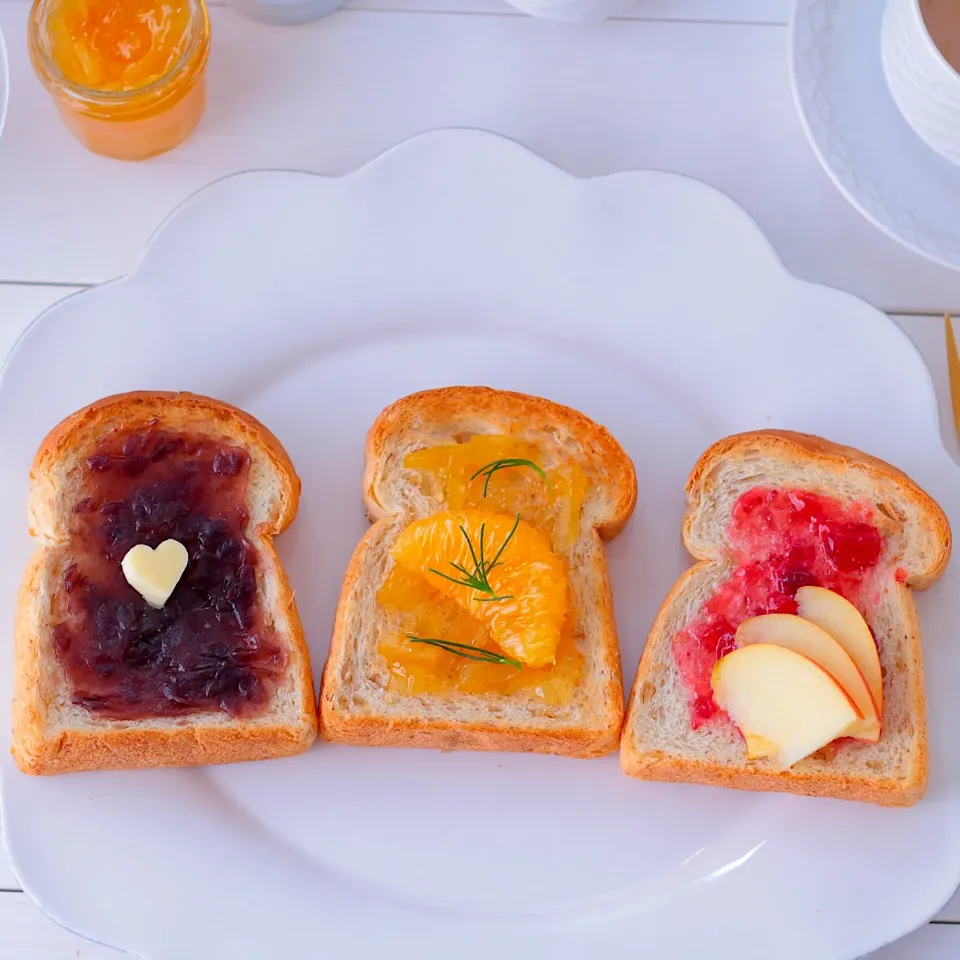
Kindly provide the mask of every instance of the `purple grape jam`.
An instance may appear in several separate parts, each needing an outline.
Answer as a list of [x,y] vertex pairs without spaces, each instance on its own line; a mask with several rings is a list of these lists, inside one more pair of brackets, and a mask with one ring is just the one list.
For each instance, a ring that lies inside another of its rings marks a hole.
[[[86,460],[82,499],[75,505],[70,523],[69,561],[63,572],[63,588],[56,598],[53,646],[69,680],[73,703],[105,718],[131,719],[223,710],[234,717],[252,715],[263,708],[286,666],[285,654],[265,622],[256,602],[257,552],[245,536],[249,518],[245,506],[251,458],[244,450],[209,439],[180,436],[152,426],[137,433],[110,434]],[[154,609],[126,582],[120,563],[129,549],[140,542],[154,548],[169,538],[185,544],[189,559],[184,573],[163,609]]]

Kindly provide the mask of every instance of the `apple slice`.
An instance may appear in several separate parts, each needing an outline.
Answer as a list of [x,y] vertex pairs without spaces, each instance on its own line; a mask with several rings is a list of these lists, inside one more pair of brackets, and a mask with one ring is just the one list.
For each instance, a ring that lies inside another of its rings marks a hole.
[[863,719],[849,735],[870,742],[876,742],[880,736],[879,716],[866,681],[851,657],[838,641],[812,622],[793,615],[783,614],[770,614],[746,620],[737,628],[736,639],[740,646],[762,643],[781,646],[807,657],[833,677],[852,700]]
[[712,674],[712,685],[716,703],[728,713],[745,737],[749,759],[773,758],[779,767],[788,768],[838,738],[849,735],[849,731],[862,719],[853,703],[838,683],[823,669],[808,658],[788,648],[773,644],[758,643],[739,648],[716,662]]
[[814,623],[835,638],[851,657],[867,682],[878,712],[882,717],[883,699],[883,686],[880,660],[876,644],[865,620],[855,606],[839,594],[821,587],[807,586],[800,588],[796,594],[799,616]]

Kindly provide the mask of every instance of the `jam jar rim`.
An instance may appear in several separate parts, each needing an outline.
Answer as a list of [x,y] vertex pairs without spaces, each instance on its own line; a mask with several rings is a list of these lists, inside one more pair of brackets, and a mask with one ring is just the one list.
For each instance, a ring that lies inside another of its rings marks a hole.
[[148,84],[121,91],[105,91],[79,84],[66,78],[52,57],[44,40],[46,17],[50,7],[62,0],[33,0],[27,26],[29,54],[37,73],[45,83],[55,88],[58,93],[66,94],[72,101],[97,106],[126,106],[154,93],[153,105],[180,91],[177,79],[196,61],[192,68],[189,86],[193,85],[201,74],[209,56],[210,36],[210,23],[206,0],[187,0],[191,14],[189,25],[190,38],[186,48],[174,64],[164,73]]

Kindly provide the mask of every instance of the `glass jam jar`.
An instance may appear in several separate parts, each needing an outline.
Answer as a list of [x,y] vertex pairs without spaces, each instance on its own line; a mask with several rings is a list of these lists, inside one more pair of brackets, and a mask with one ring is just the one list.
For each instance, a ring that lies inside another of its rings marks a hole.
[[119,159],[140,160],[169,150],[181,143],[198,124],[205,107],[204,73],[210,46],[210,25],[204,0],[34,0],[28,24],[28,46],[35,70],[52,97],[67,127],[92,152]]

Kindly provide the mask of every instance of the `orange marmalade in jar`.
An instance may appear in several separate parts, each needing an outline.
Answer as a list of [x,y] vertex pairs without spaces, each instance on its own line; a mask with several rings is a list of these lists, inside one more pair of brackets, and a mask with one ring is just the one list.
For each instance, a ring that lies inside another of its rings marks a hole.
[[67,127],[87,148],[96,153],[124,160],[143,159],[169,150],[181,143],[198,123],[205,107],[204,71],[209,53],[210,29],[204,0],[34,0],[28,27],[29,50],[35,70],[50,93]]

